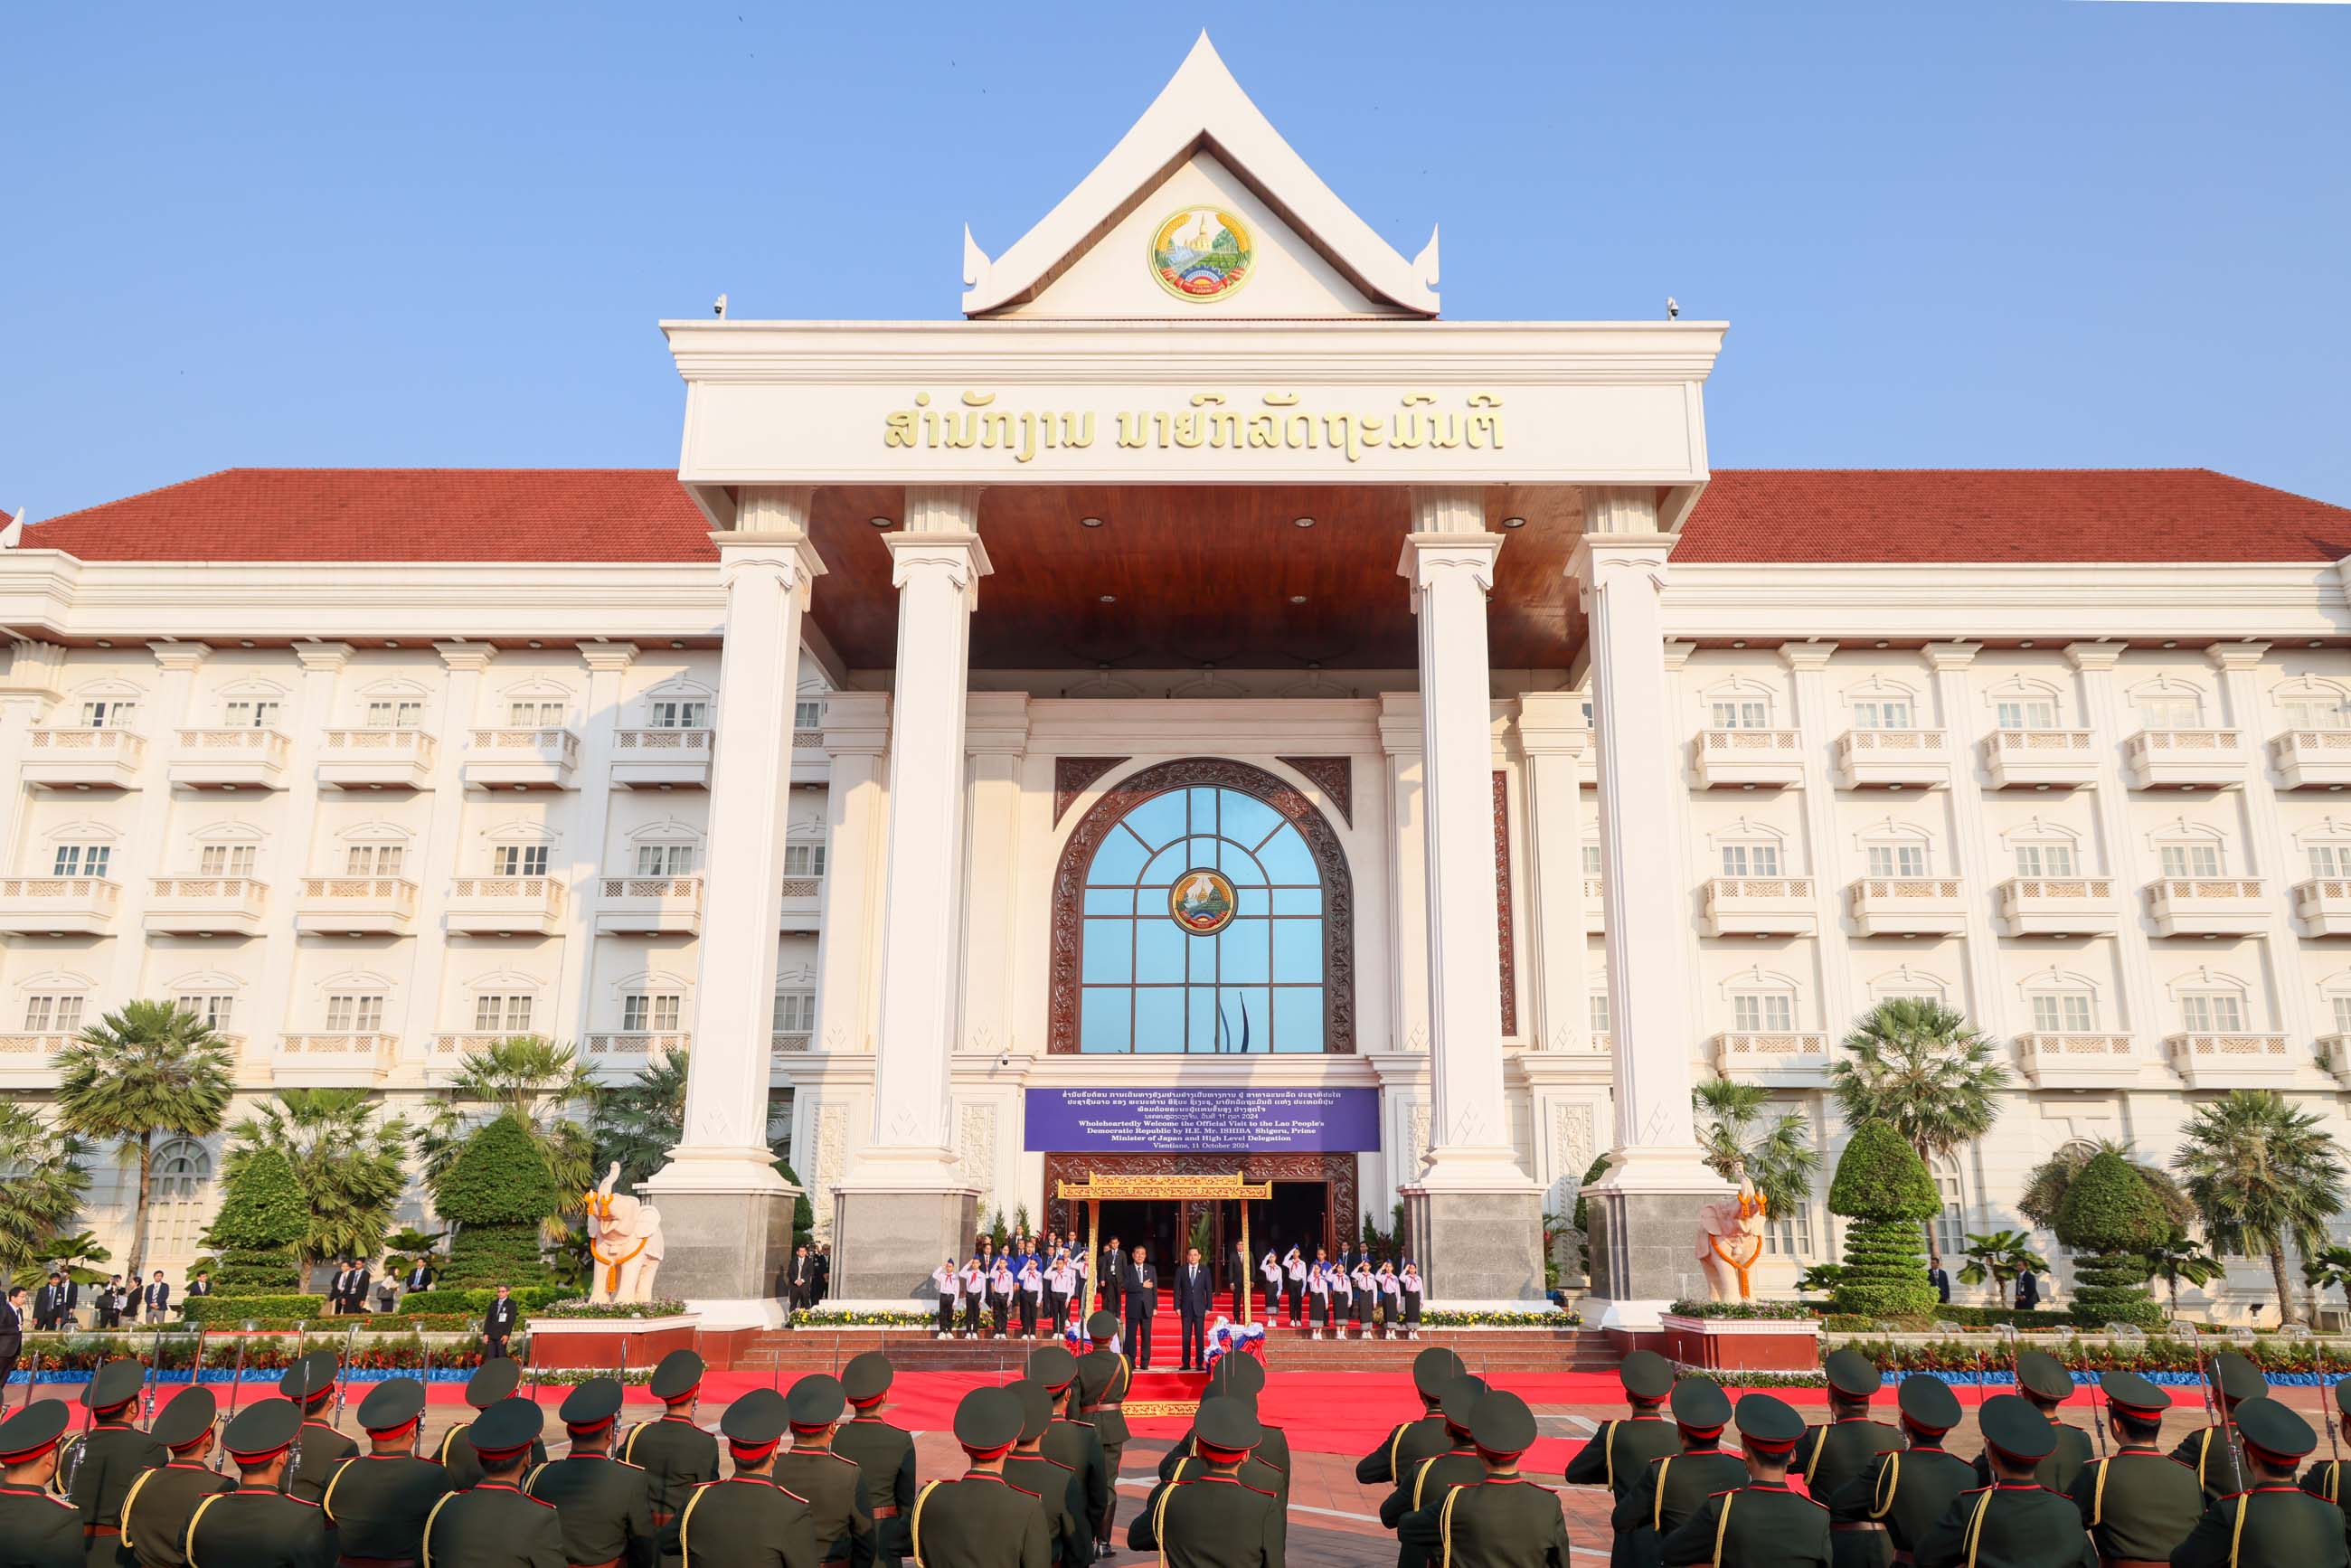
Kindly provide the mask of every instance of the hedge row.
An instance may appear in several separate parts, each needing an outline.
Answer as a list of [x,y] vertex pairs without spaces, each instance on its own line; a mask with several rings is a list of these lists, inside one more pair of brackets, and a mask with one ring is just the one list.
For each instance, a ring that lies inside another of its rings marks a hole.
[[[398,1314],[405,1316],[412,1312],[433,1313],[485,1312],[495,1297],[495,1288],[438,1288],[402,1295]],[[576,1292],[559,1286],[530,1286],[510,1290],[510,1297],[526,1308],[541,1307]]]

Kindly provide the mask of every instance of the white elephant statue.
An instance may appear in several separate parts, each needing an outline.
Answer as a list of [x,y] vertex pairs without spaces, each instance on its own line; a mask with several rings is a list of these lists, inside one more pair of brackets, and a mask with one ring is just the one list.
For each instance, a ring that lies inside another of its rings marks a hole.
[[1768,1208],[1766,1197],[1742,1169],[1737,1194],[1702,1206],[1695,1254],[1708,1282],[1710,1299],[1718,1302],[1751,1298],[1750,1271],[1762,1255]]
[[621,1168],[615,1161],[599,1187],[584,1195],[593,1272],[589,1299],[592,1302],[642,1302],[653,1300],[653,1287],[664,1249],[659,1213],[653,1206],[632,1196],[612,1193]]

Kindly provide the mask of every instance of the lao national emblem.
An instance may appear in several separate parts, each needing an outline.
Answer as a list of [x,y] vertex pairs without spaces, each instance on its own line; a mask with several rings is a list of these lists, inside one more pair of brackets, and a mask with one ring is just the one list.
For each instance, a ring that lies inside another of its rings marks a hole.
[[1253,270],[1253,241],[1248,226],[1236,214],[1212,206],[1187,207],[1165,219],[1154,234],[1150,262],[1161,286],[1176,296],[1198,303],[1218,301],[1239,288]]
[[1207,936],[1221,932],[1232,920],[1238,908],[1234,886],[1223,873],[1210,868],[1194,868],[1178,874],[1169,891],[1170,916],[1189,935]]

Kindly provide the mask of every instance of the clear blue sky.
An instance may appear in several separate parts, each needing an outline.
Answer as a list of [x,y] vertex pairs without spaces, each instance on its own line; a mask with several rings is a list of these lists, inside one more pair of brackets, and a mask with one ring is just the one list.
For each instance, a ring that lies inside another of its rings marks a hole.
[[1162,85],[1204,23],[1245,88],[1342,196],[1407,255],[1441,222],[1447,314],[1458,318],[1653,318],[1671,292],[1687,315],[1733,323],[1708,401],[1717,465],[2208,465],[2351,504],[2351,7],[2023,0],[1566,4],[961,5],[19,5],[1,26],[0,508],[43,517],[231,465],[673,465],[683,396],[653,323],[730,292],[738,317],[900,318],[954,314],[963,223],[998,253],[1092,165]]

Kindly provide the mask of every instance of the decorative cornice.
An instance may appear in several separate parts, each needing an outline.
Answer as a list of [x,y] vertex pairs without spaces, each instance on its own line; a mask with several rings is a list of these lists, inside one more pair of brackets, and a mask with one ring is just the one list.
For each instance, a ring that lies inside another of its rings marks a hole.
[[2078,672],[2110,671],[2116,666],[2127,647],[2120,643],[2090,642],[2069,643],[2064,650],[2069,661]]
[[352,645],[347,643],[298,643],[292,645],[291,651],[306,672],[319,674],[335,674],[344,668],[354,653]]
[[1442,531],[1407,533],[1396,570],[1414,585],[1416,611],[1419,591],[1425,591],[1442,573],[1462,571],[1470,576],[1481,591],[1491,591],[1494,561],[1504,541],[1501,535]]
[[2264,655],[2270,651],[2270,643],[2248,640],[2241,642],[2219,643],[2207,648],[2206,656],[2214,668],[2226,672],[2242,671],[2257,668]]
[[624,673],[639,655],[640,648],[633,643],[601,643],[585,642],[577,645],[583,663],[591,672],[611,674]]
[[1839,649],[1835,642],[1783,643],[1777,651],[1779,659],[1786,668],[1794,673],[1812,673],[1825,669]]
[[461,642],[444,642],[433,644],[449,670],[479,672],[486,669],[496,655],[496,648],[486,643]]
[[1983,644],[1974,642],[1954,641],[1926,644],[1920,651],[1931,668],[1938,672],[1963,670],[1970,666],[1982,651]]
[[150,642],[147,646],[160,666],[168,672],[193,672],[201,665],[213,651],[208,644],[198,642]]

